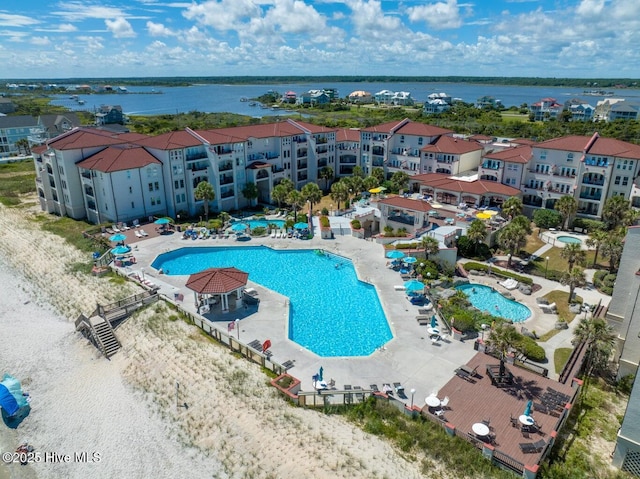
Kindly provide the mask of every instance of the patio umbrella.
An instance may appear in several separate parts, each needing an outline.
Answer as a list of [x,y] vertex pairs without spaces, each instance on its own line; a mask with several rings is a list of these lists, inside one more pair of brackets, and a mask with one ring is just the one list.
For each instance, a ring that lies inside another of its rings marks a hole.
[[239,232],[244,231],[247,229],[247,224],[243,223],[235,223],[231,226],[231,230],[235,232]]
[[318,377],[318,381],[321,382],[323,381],[323,367],[321,366],[319,370]]
[[117,246],[117,247],[111,250],[111,253],[115,255],[122,255],[127,253],[130,252],[131,248],[128,246],[120,245],[122,246]]
[[405,254],[401,251],[397,250],[391,250],[393,251],[389,251],[386,255],[387,258],[392,259],[397,259],[404,258]]
[[527,403],[523,414],[526,416],[530,416],[532,407],[532,400],[529,400]]
[[294,228],[300,230],[306,229],[308,228],[308,224],[304,222],[299,222],[294,224]]
[[170,223],[172,221],[168,218],[160,218],[156,220],[155,219],[154,223],[160,225],[165,225]]
[[114,235],[113,235],[108,239],[112,242],[119,242],[123,241],[127,239],[126,235],[119,233]]
[[482,213],[487,214],[491,217],[497,215],[498,215],[499,211],[489,209],[487,210]]
[[476,218],[481,219],[488,219],[492,217],[492,215],[487,212],[481,212],[476,214]]
[[424,286],[426,286],[421,281],[415,280],[411,280],[404,283],[405,291],[410,292],[415,292],[424,290]]
[[376,187],[369,190],[369,193],[376,194],[377,194],[383,191],[382,190],[380,187]]
[[404,259],[404,262],[408,264],[412,264],[417,262],[417,258],[413,257],[408,257]]

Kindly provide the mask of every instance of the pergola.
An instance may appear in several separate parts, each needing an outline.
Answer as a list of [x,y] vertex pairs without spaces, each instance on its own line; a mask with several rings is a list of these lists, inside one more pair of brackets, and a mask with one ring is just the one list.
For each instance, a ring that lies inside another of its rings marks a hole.
[[191,275],[186,283],[186,287],[194,291],[196,306],[199,305],[199,295],[215,296],[219,296],[223,313],[229,311],[229,295],[236,292],[236,299],[241,299],[242,291],[246,286],[249,274],[233,267],[226,267],[224,268],[210,268]]

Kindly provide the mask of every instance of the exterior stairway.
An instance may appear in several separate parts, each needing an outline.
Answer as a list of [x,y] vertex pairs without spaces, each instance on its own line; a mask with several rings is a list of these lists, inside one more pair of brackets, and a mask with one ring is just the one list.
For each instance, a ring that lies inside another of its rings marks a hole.
[[115,335],[114,331],[109,322],[100,317],[94,317],[90,320],[93,325],[93,333],[97,344],[99,348],[108,360],[112,356],[121,348],[121,344]]

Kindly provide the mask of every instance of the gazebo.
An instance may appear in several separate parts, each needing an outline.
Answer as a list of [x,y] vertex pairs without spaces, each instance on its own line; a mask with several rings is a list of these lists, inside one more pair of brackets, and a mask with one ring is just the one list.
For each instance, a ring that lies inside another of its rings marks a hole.
[[249,274],[233,267],[226,267],[224,268],[210,268],[191,275],[186,283],[186,287],[194,291],[196,306],[200,304],[199,297],[201,295],[210,297],[215,296],[219,296],[223,313],[229,311],[229,295],[236,292],[236,299],[241,299],[242,291],[246,286]]

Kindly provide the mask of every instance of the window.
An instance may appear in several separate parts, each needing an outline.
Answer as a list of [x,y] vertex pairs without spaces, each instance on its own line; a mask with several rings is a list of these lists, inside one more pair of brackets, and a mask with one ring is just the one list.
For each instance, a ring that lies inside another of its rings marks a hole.
[[547,156],[547,151],[542,151],[540,154],[540,158],[541,160],[545,160]]
[[420,137],[418,139],[418,145],[423,145],[423,139],[424,138]]
[[176,180],[174,182],[174,189],[178,189],[179,187],[179,182],[180,181]]
[[567,162],[572,162],[574,157],[573,153],[568,153],[567,158]]
[[135,204],[132,200],[131,205],[131,209],[134,209],[135,208]]
[[156,191],[159,190],[159,182],[155,182],[154,185],[154,187]]
[[616,176],[615,179],[614,184],[616,185],[620,185],[621,176],[620,178],[620,176]]
[[176,203],[180,203],[180,194],[178,194],[174,197],[176,198]]
[[149,183],[148,186],[150,192],[154,191],[153,190],[153,183]]
[[623,177],[622,182],[622,186],[627,186],[628,184],[628,177],[624,176],[626,177]]
[[184,203],[186,201],[186,197],[184,193],[182,194],[181,195],[181,199],[182,201],[180,202]]
[[133,187],[129,186],[129,193],[132,194],[133,190],[132,192],[132,188]]
[[127,170],[127,179],[131,179],[131,171],[129,170]]
[[401,143],[404,143],[405,139],[404,135],[401,135],[400,140]]
[[152,206],[155,206],[156,202],[155,201],[155,197],[151,197],[150,200]]
[[181,179],[180,182],[180,188],[184,188],[185,186],[185,184],[184,179]]

